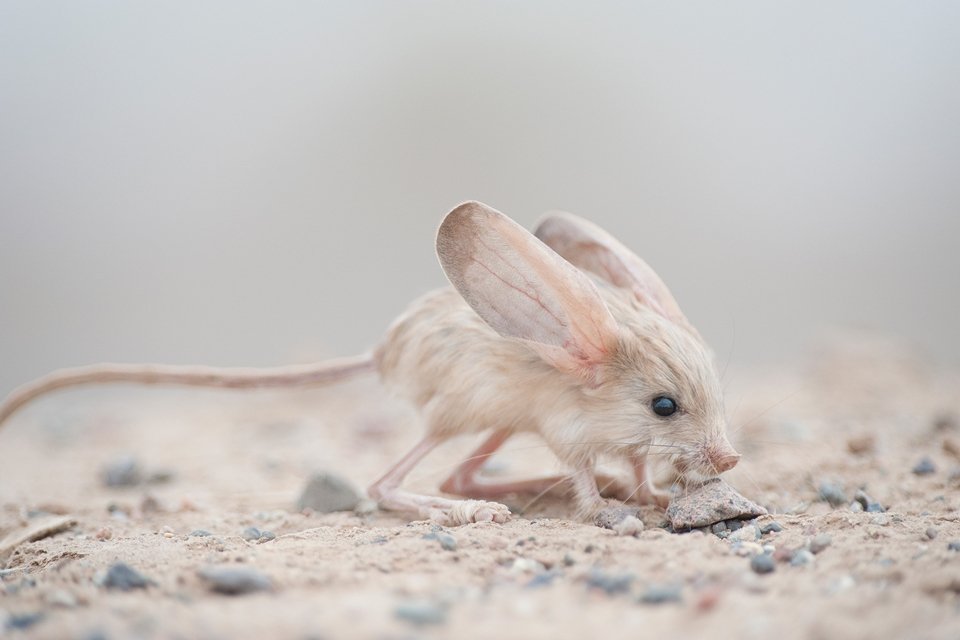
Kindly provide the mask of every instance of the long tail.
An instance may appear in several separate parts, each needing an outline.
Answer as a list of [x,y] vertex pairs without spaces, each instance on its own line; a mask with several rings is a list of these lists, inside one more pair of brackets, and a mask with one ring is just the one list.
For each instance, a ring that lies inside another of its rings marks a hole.
[[370,354],[306,365],[294,365],[271,368],[227,368],[149,364],[116,364],[108,363],[58,370],[15,389],[0,405],[0,425],[19,409],[39,396],[61,388],[87,384],[119,383],[162,384],[229,388],[259,388],[298,387],[334,383],[355,374],[374,370],[374,360]]

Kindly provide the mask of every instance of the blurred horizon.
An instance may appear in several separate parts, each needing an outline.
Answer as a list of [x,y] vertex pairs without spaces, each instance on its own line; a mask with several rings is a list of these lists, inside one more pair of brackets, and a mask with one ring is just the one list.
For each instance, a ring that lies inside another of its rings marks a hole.
[[446,283],[433,252],[433,232],[445,212],[464,199],[482,200],[528,227],[548,209],[569,210],[604,227],[653,266],[723,362],[745,365],[793,362],[805,355],[821,336],[839,328],[896,336],[939,363],[959,364],[960,190],[960,4],[950,2],[728,3],[441,3],[134,3],[7,2],[0,7],[0,394],[55,368],[108,360],[265,366],[356,353],[378,342],[388,325],[416,296]]

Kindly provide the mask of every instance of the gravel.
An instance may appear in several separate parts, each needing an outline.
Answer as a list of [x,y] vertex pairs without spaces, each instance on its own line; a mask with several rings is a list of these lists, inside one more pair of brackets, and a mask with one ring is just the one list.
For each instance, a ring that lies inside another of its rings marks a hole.
[[775,569],[775,562],[772,556],[767,554],[760,554],[752,557],[750,561],[750,566],[753,571],[758,574],[767,574],[773,572]]
[[107,571],[103,581],[103,586],[109,589],[113,589],[123,591],[129,591],[135,589],[144,589],[156,583],[124,563],[118,562],[111,566]]
[[809,547],[810,551],[814,554],[818,554],[828,547],[832,542],[832,538],[829,534],[823,533],[814,537],[811,541]]
[[936,471],[936,467],[930,456],[925,456],[916,463],[912,469],[912,472],[916,475],[921,476],[934,474]]
[[847,497],[842,487],[836,483],[825,481],[820,483],[818,490],[818,496],[821,501],[828,502],[832,507],[837,507],[848,503]]
[[790,560],[790,564],[793,566],[806,566],[812,564],[814,561],[814,554],[806,549],[800,549],[794,553]]
[[628,592],[636,576],[628,573],[611,574],[597,568],[593,568],[587,576],[586,581],[588,587],[604,591],[608,595],[612,595]]
[[212,591],[223,594],[232,595],[238,595],[260,591],[267,591],[272,589],[272,583],[266,575],[251,567],[231,566],[210,566],[202,568],[198,572],[199,577],[204,580]]
[[187,537],[208,537],[212,536],[211,532],[204,529],[196,529],[189,533]]
[[399,619],[418,625],[434,625],[443,624],[447,618],[447,609],[441,604],[431,601],[408,601],[399,604],[394,610],[394,616]]
[[638,597],[638,602],[646,604],[661,604],[682,601],[682,585],[651,585]]
[[102,471],[102,479],[105,485],[111,487],[127,487],[139,485],[143,478],[138,461],[134,456],[129,455],[125,455],[116,458],[105,465]]
[[773,521],[762,524],[759,528],[761,535],[765,535],[771,533],[780,533],[783,529],[782,525],[779,522]]
[[307,483],[296,505],[299,510],[308,509],[321,513],[326,513],[340,511],[349,511],[355,509],[363,497],[351,483],[340,477],[329,473],[317,473],[312,476]]

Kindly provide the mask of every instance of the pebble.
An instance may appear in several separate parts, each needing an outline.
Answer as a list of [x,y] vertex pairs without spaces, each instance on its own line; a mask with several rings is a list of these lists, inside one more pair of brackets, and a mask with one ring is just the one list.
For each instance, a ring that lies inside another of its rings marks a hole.
[[711,525],[710,529],[712,533],[717,534],[727,531],[726,521],[722,521]]
[[105,465],[102,471],[102,479],[105,485],[111,487],[126,487],[138,485],[142,481],[142,476],[139,464],[136,458],[130,455],[125,455],[116,458]]
[[773,572],[775,569],[775,561],[771,555],[764,554],[760,554],[752,557],[750,561],[750,566],[753,571],[758,574],[767,574]]
[[860,488],[856,493],[854,498],[855,502],[861,506],[863,510],[874,513],[883,512],[886,510],[882,505],[871,498]]
[[203,529],[196,529],[189,533],[187,537],[208,537],[212,536],[211,532]]
[[876,445],[875,436],[867,434],[867,435],[854,436],[847,440],[847,448],[849,452],[855,455],[862,455],[874,452]]
[[249,541],[253,541],[259,539],[261,535],[260,529],[251,526],[245,529],[242,534],[243,539]]
[[447,618],[447,608],[438,603],[430,601],[408,601],[398,605],[394,610],[394,616],[399,619],[418,625],[430,625],[443,624]]
[[237,595],[260,591],[266,591],[272,589],[272,583],[268,577],[254,568],[237,566],[209,566],[198,570],[198,576],[207,582],[210,589],[215,592],[230,595]]
[[[6,628],[14,630],[23,630],[31,627],[45,618],[44,612],[35,612],[34,613],[16,614],[11,614],[6,620]],[[0,632],[2,632],[2,627],[0,627]]]
[[152,580],[143,575],[124,563],[118,562],[113,565],[108,569],[102,584],[109,589],[115,589],[123,591],[129,591],[133,589],[144,589],[149,586],[155,584]]
[[818,554],[828,547],[832,542],[832,538],[829,534],[823,533],[817,535],[810,541],[809,550],[814,554]]
[[782,525],[778,522],[774,521],[770,521],[761,525],[759,530],[761,535],[765,535],[771,533],[780,533],[783,529]]
[[732,532],[741,529],[744,525],[744,521],[733,519],[735,520],[730,520],[725,522],[727,530]]
[[257,540],[258,543],[262,543],[270,541],[276,539],[276,534],[268,530],[264,530],[260,532],[260,536]]
[[428,540],[437,540],[439,543],[442,549],[449,551],[455,551],[458,547],[458,543],[455,537],[448,533],[441,531],[434,531],[423,536],[423,539]]
[[682,585],[651,585],[638,597],[638,602],[646,604],[661,604],[682,601]]
[[821,501],[828,502],[832,507],[837,507],[848,502],[846,495],[842,487],[835,483],[825,481],[820,483],[818,490],[818,496]]
[[806,566],[812,564],[814,561],[814,554],[810,551],[806,549],[801,549],[796,551],[790,559],[791,566]]
[[308,509],[321,513],[326,513],[340,511],[349,511],[355,509],[363,498],[353,485],[341,477],[327,473],[316,473],[309,479],[298,501],[297,506],[299,510]]
[[588,587],[604,591],[608,595],[613,595],[628,592],[635,578],[632,574],[627,573],[613,574],[607,573],[598,568],[593,568],[587,575],[586,582]]
[[557,577],[558,577],[559,573],[555,571],[545,571],[534,576],[525,586],[525,588],[537,588],[550,586]]
[[949,551],[960,552],[960,540],[954,540],[954,541],[949,542],[947,547]]
[[937,529],[933,527],[928,527],[925,532],[926,539],[932,540],[936,538],[938,533]]
[[761,538],[760,530],[755,525],[748,525],[731,532],[728,539],[732,541],[749,542],[755,542]]
[[737,541],[731,546],[731,550],[737,555],[745,557],[752,557],[752,556],[761,554],[765,551],[762,546],[755,542],[745,542]]
[[98,540],[103,541],[111,539],[113,535],[112,530],[108,527],[104,527],[95,532],[95,538]]
[[889,524],[890,518],[885,514],[881,513],[873,516],[870,521],[872,525],[873,524],[879,526],[885,526]]
[[913,474],[922,476],[932,474],[936,472],[936,467],[932,460],[929,456],[925,456],[916,463],[912,469]]
[[766,514],[767,510],[744,497],[723,480],[718,478],[707,482],[683,495],[672,499],[666,511],[666,515],[674,531],[682,531],[711,525],[720,521],[736,519],[747,519]]
[[613,531],[619,536],[636,536],[644,531],[644,523],[635,516],[628,516],[613,526]]

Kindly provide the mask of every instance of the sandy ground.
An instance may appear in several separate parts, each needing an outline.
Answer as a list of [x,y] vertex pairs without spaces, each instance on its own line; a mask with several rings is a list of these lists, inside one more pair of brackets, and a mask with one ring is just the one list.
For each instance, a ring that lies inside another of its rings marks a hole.
[[[830,542],[803,567],[780,561],[769,575],[755,573],[732,541],[699,532],[679,535],[661,529],[662,511],[645,512],[646,531],[633,538],[570,520],[571,510],[563,499],[515,500],[509,504],[519,515],[506,525],[482,524],[449,529],[457,548],[444,550],[430,524],[392,513],[299,513],[294,505],[307,476],[318,470],[334,472],[364,488],[420,436],[415,420],[367,378],[337,388],[275,393],[102,389],[61,392],[15,417],[0,434],[0,540],[59,517],[73,518],[77,524],[62,533],[17,545],[0,564],[0,636],[60,638],[568,638],[572,637],[901,638],[960,638],[960,553],[947,547],[960,538],[960,459],[960,375],[935,368],[897,345],[859,340],[810,354],[808,362],[779,370],[727,372],[732,437],[745,459],[727,478],[746,495],[767,507],[784,529],[761,538],[781,556],[827,533]],[[197,571],[219,565],[253,568],[271,579],[273,590],[232,596],[212,592]],[[515,476],[556,470],[549,454],[534,440],[516,440],[490,466],[490,473]],[[169,481],[124,488],[105,487],[100,470],[121,455],[135,455],[144,471],[172,473]],[[464,440],[436,452],[411,476],[410,485],[429,492],[475,442]],[[858,487],[888,509],[885,513],[860,512],[818,500],[818,487],[825,482],[843,490],[851,503]],[[120,560],[150,578],[151,586],[125,592],[103,586],[105,571]],[[251,525],[277,535],[267,542],[246,541],[241,534]],[[911,469],[928,455],[936,471],[920,476]],[[659,604],[643,601],[663,591],[679,598]],[[207,537],[189,536],[197,528],[211,532]]]

